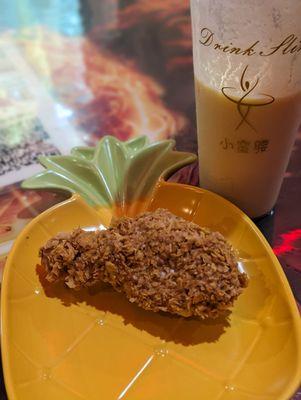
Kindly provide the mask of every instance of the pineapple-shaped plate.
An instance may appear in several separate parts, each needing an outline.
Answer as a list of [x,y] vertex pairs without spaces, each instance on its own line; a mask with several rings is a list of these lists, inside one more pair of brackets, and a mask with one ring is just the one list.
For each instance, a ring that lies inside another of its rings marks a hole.
[[[200,399],[217,400],[287,400],[298,387],[301,374],[301,334],[299,314],[289,286],[280,265],[268,244],[251,220],[239,209],[221,197],[205,190],[163,180],[175,171],[195,160],[195,155],[173,151],[174,141],[165,141],[149,144],[146,136],[127,142],[121,142],[112,137],[104,137],[95,148],[74,148],[70,156],[41,157],[40,161],[45,167],[44,171],[23,183],[23,188],[43,188],[70,191],[72,197],[41,214],[25,227],[17,239],[7,261],[2,285],[2,353],[6,387],[10,400],[97,400],[101,399],[112,400],[184,400]],[[60,284],[50,285],[45,281],[43,271],[39,265],[38,249],[51,237],[61,231],[68,231],[80,226],[85,229],[103,229],[115,218],[121,215],[134,215],[145,210],[153,210],[161,206],[186,219],[224,234],[239,252],[239,265],[249,276],[249,286],[236,302],[230,314],[215,320],[188,319],[145,311],[130,303],[122,295],[105,286],[74,292]]]

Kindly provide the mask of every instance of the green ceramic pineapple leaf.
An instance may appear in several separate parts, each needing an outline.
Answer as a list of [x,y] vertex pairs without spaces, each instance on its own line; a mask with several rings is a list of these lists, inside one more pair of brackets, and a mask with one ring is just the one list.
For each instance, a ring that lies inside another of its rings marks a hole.
[[79,193],[91,206],[112,206],[118,204],[129,204],[136,200],[148,198],[160,176],[167,177],[182,167],[196,160],[195,154],[173,151],[175,143],[172,139],[151,143],[145,135],[126,142],[122,142],[111,136],[106,136],[101,139],[96,147],[77,147],[72,149],[70,155],[64,156],[43,156],[39,158],[40,163],[44,166],[45,170],[26,180],[22,183],[22,187],[28,189],[50,189],[63,190],[73,193]]

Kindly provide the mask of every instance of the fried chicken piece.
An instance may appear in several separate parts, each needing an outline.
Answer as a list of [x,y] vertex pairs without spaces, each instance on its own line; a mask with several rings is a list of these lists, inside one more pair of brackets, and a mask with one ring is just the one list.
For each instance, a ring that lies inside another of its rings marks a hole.
[[51,282],[63,280],[69,288],[76,289],[92,285],[100,281],[109,283],[118,291],[124,293],[128,300],[147,310],[167,312],[184,316],[216,317],[229,308],[247,284],[247,275],[238,271],[235,251],[221,234],[199,226],[176,216],[164,209],[159,209],[153,212],[147,212],[135,218],[124,217],[117,221],[107,230],[91,232],[77,229],[70,233],[61,233],[48,241],[40,251],[42,265],[47,271],[47,280]]

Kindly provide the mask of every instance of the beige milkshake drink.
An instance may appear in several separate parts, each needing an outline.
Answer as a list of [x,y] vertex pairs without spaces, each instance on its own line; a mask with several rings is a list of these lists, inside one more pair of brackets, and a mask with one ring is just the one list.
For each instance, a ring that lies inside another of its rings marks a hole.
[[[270,211],[275,204],[297,131],[301,121],[301,26],[297,17],[301,15],[301,2],[288,2],[281,0],[260,3],[255,0],[244,2],[233,0],[226,2],[215,0],[191,0],[196,101],[200,172],[200,186],[218,193],[235,203],[251,217],[258,217]],[[290,8],[283,9],[284,3],[290,3]]]
[[[263,215],[274,206],[279,192],[283,175],[285,171],[301,116],[301,92],[285,97],[279,98],[264,108],[260,106],[261,98],[253,98],[249,100],[248,120],[242,122],[243,118],[237,112],[238,98],[232,98],[236,102],[231,102],[219,92],[196,80],[196,97],[198,125],[200,129],[200,134],[198,139],[200,164],[200,180],[201,186],[218,193],[239,205],[246,213],[252,217]],[[240,122],[242,126],[239,130],[234,129]]]

